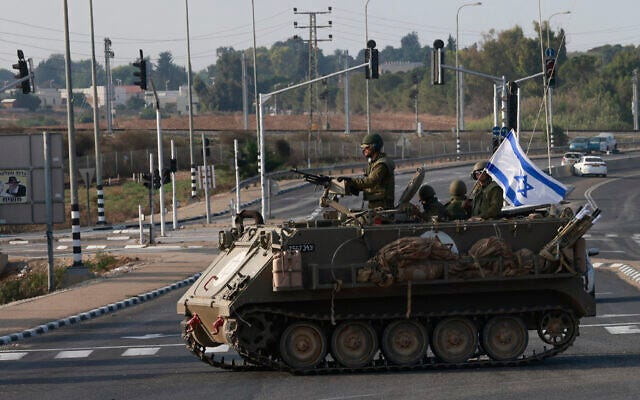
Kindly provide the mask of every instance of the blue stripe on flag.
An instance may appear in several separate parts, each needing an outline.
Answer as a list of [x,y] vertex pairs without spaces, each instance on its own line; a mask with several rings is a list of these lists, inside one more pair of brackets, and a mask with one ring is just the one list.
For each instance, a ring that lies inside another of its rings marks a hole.
[[515,155],[518,159],[523,169],[539,181],[543,183],[551,189],[560,196],[564,198],[566,191],[563,187],[559,186],[556,182],[550,180],[546,174],[540,174],[535,167],[529,164],[527,160],[518,150],[514,135],[511,133],[507,136],[506,140],[508,140]]
[[501,170],[494,165],[495,164],[488,163],[487,168],[494,176],[498,180],[501,182],[503,187],[507,189],[505,195],[510,201],[514,206],[518,206],[523,205],[517,198],[516,194],[512,187],[509,184],[508,178],[503,174]]

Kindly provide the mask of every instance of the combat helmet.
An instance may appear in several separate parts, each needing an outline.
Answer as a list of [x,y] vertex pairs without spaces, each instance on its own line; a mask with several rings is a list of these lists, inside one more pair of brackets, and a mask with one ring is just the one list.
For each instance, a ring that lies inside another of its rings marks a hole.
[[467,191],[467,189],[466,184],[461,180],[457,179],[452,181],[449,187],[449,192],[451,196],[462,196],[466,195]]
[[470,175],[472,179],[476,180],[476,178],[475,173],[478,172],[482,171],[487,167],[488,163],[487,161],[479,161],[475,163],[471,172]]
[[419,197],[421,200],[425,200],[436,196],[435,190],[429,185],[424,185],[420,187],[419,192]]
[[361,149],[370,145],[374,145],[374,149],[378,151],[382,149],[383,145],[383,141],[382,137],[378,134],[377,133],[373,133],[371,134],[367,134],[363,139],[361,143]]

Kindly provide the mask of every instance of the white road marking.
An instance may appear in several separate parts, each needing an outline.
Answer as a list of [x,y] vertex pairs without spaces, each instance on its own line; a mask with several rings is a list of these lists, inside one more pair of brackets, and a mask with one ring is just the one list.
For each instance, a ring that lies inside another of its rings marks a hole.
[[57,246],[56,249],[59,250],[66,250],[70,247],[65,245],[59,245],[61,246]]
[[125,245],[124,248],[129,249],[139,248],[143,248],[146,246],[144,245]]
[[603,315],[598,315],[595,317],[600,318],[610,318],[629,317],[633,317],[640,316],[640,314],[605,314]]
[[605,236],[608,238],[617,238],[618,236],[619,235],[614,233],[612,234],[606,234]]
[[57,359],[66,359],[85,358],[89,356],[93,351],[94,350],[70,350],[66,351],[62,351],[58,353],[55,357]]
[[165,337],[176,337],[181,335],[179,334],[166,334],[155,333],[151,334],[147,334],[142,336],[125,336],[121,338],[130,339],[136,339],[143,340],[160,338]]
[[640,322],[624,322],[622,323],[611,323],[591,324],[580,324],[580,327],[602,327],[613,326],[632,325],[636,325],[640,324]]
[[104,245],[89,245],[85,248],[88,250],[97,249],[104,249],[108,246]]
[[73,242],[73,239],[71,238],[62,238],[58,239],[58,242]]
[[18,244],[29,244],[29,241],[27,240],[13,240],[9,241],[9,244],[15,245]]
[[635,334],[640,333],[640,327],[637,326],[639,325],[620,325],[622,326],[617,326],[605,327],[605,328],[609,333],[614,334]]
[[227,352],[230,350],[229,346],[225,344],[226,345],[222,345],[212,348],[207,348],[205,351],[205,353],[222,353]]
[[19,360],[27,354],[27,352],[14,352],[12,353],[0,353],[0,361],[12,361]]
[[129,240],[130,238],[130,236],[107,236],[106,239],[109,240],[118,241],[125,240]]
[[123,352],[121,356],[125,357],[132,356],[147,356],[154,355],[161,349],[158,347],[143,347],[139,348],[130,348]]

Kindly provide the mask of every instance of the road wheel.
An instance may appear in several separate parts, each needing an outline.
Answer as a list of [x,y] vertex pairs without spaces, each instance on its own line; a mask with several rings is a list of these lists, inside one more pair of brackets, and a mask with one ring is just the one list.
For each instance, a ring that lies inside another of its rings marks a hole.
[[433,333],[432,344],[432,349],[438,358],[447,363],[459,363],[464,362],[470,358],[475,352],[478,344],[478,334],[476,326],[468,318],[458,317],[453,317],[442,320],[438,323]]
[[511,316],[497,316],[490,319],[485,325],[482,332],[482,346],[490,358],[499,361],[516,360],[525,350],[528,343],[528,332],[525,325],[520,318]]
[[346,367],[353,368],[357,368],[362,367],[370,363],[378,350],[378,341],[376,332],[369,323],[357,321],[345,321],[338,325],[334,331],[331,342],[332,354],[335,360]]
[[418,363],[425,354],[428,347],[428,335],[426,329],[419,321],[411,319],[409,320],[400,320],[392,322],[386,327],[383,333],[381,345],[383,353],[387,359],[395,364],[402,365],[412,365]]
[[317,324],[309,322],[295,322],[287,327],[283,333],[280,340],[280,354],[284,362],[294,369],[314,367],[325,359],[327,348],[327,344],[326,339],[321,329]]
[[577,328],[575,320],[570,313],[563,311],[549,311],[543,315],[538,324],[538,335],[545,343],[556,346],[561,346],[567,343],[573,339],[577,332]]

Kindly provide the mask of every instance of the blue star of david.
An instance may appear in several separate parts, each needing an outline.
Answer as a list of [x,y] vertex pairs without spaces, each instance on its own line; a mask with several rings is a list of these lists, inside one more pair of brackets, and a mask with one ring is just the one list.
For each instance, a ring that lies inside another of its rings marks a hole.
[[534,190],[533,186],[527,183],[527,175],[524,175],[520,176],[515,176],[515,179],[518,183],[518,187],[517,192],[526,198],[527,196],[527,191],[530,190]]

